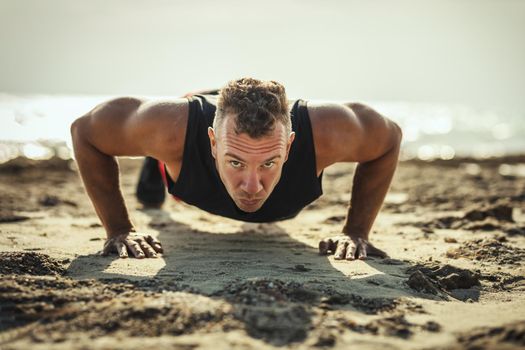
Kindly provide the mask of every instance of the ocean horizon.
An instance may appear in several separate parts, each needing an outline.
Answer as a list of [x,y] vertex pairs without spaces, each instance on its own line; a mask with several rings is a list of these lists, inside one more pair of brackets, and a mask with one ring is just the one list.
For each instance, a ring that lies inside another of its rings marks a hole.
[[[525,154],[525,113],[507,113],[476,109],[465,105],[382,101],[364,101],[370,106],[399,124],[403,130],[403,138],[401,160],[414,159],[429,160],[440,159],[447,160],[459,157],[487,158],[521,154]],[[69,127],[73,120],[87,112],[99,103],[116,96],[104,95],[24,95],[0,93],[0,163],[21,156],[36,159],[44,159],[56,156],[67,159],[72,157]],[[175,98],[175,96],[144,96],[149,99],[158,99]]]

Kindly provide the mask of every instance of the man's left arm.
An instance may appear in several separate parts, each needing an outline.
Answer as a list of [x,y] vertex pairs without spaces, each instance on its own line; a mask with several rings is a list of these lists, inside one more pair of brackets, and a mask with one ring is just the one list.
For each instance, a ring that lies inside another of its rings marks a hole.
[[344,226],[342,230],[343,235],[325,239],[319,243],[320,254],[334,253],[336,259],[343,259],[352,260],[356,258],[363,259],[370,255],[385,257],[386,253],[373,246],[369,241],[369,233],[385,198],[397,165],[402,135],[401,130],[397,124],[368,107],[361,104],[347,104],[343,105],[331,104],[309,105],[309,111],[312,122],[316,152],[316,159],[319,172],[326,167],[337,162],[358,162],[354,176],[351,198]]

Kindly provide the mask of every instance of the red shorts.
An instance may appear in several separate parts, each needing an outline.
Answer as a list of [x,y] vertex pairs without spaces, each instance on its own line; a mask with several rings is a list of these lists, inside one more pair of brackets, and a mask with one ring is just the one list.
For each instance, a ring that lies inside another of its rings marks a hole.
[[[159,161],[157,161],[159,170],[163,180],[165,187],[168,188],[167,175],[166,177],[165,165],[163,162]],[[176,200],[180,202],[181,200],[181,199],[173,195],[171,196]]]

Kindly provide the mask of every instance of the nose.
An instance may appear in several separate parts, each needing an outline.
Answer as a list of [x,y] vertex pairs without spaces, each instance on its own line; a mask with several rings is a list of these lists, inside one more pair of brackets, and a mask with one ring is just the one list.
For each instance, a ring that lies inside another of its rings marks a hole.
[[260,176],[256,170],[254,170],[247,173],[245,178],[244,178],[242,183],[241,188],[244,192],[250,195],[254,195],[260,192],[263,188]]

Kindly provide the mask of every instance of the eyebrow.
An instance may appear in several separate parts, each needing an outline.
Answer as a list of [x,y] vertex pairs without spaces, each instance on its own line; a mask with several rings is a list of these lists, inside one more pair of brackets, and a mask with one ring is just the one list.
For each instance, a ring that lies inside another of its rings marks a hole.
[[[234,154],[230,153],[226,153],[225,156],[228,156],[236,159],[242,162],[246,162],[245,163],[247,162],[240,157]],[[263,163],[273,160],[277,158],[281,158],[281,155],[276,155],[267,159],[262,162]]]

